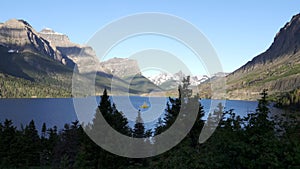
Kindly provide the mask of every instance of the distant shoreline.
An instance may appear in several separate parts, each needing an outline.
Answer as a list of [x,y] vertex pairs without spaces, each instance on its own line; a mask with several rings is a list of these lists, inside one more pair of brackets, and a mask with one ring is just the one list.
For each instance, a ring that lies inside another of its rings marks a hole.
[[[101,95],[95,95],[91,96],[75,97],[27,97],[11,98],[12,97],[8,98],[0,98],[0,100],[13,99],[73,99],[80,98],[97,97],[101,97]],[[175,98],[179,96],[161,96],[157,95],[153,96],[149,95],[151,96],[143,95],[135,95],[132,94],[128,96],[146,97],[157,98],[161,97],[170,98],[168,97]],[[239,101],[258,101],[256,100],[245,100],[231,99],[225,98],[227,99],[219,99],[203,98],[199,98],[202,100],[222,100]],[[113,97],[115,96],[126,97],[129,95],[110,95],[109,93],[109,96]]]

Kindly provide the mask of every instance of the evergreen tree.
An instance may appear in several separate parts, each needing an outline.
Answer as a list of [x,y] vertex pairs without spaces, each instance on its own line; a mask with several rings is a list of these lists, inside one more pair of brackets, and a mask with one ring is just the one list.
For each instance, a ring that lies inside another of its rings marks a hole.
[[60,135],[57,143],[54,148],[54,162],[56,165],[63,166],[68,166],[69,168],[73,168],[78,153],[80,148],[80,138],[81,138],[80,134],[82,129],[80,128],[79,123],[78,121],[74,121],[71,125],[67,124],[65,124],[64,129]]
[[[179,118],[179,120],[183,119],[189,115],[188,113],[192,111],[197,111],[197,115],[195,123],[193,127],[189,133],[188,136],[190,138],[191,144],[195,148],[198,143],[198,138],[201,130],[204,124],[204,122],[202,118],[204,116],[204,112],[203,107],[200,103],[200,99],[198,94],[194,96],[193,97],[192,89],[189,88],[190,84],[190,77],[188,76],[182,80],[182,85],[179,85],[178,90],[178,98],[173,98],[169,97],[169,101],[167,104],[166,113],[164,119],[159,121],[156,126],[155,133],[156,135],[166,130],[174,123],[177,118]],[[179,117],[178,116],[178,115],[181,110],[183,116]]]
[[47,133],[49,138],[48,137],[47,145],[46,145],[51,154],[53,155],[53,150],[59,139],[59,137],[57,131],[57,126],[55,126],[52,128],[47,129]]
[[46,123],[43,123],[41,133],[41,138],[44,139],[46,138],[47,130]]
[[116,130],[121,133],[125,135],[130,136],[131,135],[130,130],[128,126],[128,122],[127,120],[122,113],[117,110],[115,104],[113,104],[110,100],[109,96],[106,89],[105,88],[103,94],[101,97],[100,103],[96,111],[95,117],[94,117],[93,121],[93,125],[91,126],[92,130],[92,133],[97,133],[98,129],[96,128],[101,128],[103,124],[100,124],[98,119],[100,119],[102,115],[109,125]]
[[[244,161],[244,154],[242,153],[246,146],[243,141],[243,129],[241,128],[242,124],[242,119],[238,116],[236,116],[233,110],[225,111],[223,106],[219,103],[217,111],[216,109],[213,114],[208,117],[208,120],[213,123],[206,123],[207,127],[213,128],[217,127],[211,137],[203,144],[201,144],[200,149],[200,163],[204,164],[205,168],[246,168],[241,165],[241,161]],[[215,126],[220,117],[222,119],[217,126]]]
[[[86,130],[92,138],[96,139],[98,138],[105,139],[109,139],[106,141],[110,141],[109,133],[99,133],[104,126],[105,125],[100,122],[103,116],[107,123],[114,129],[124,135],[131,136],[131,131],[128,126],[128,122],[122,113],[117,110],[115,104],[112,103],[110,99],[106,89],[105,89],[101,98],[98,108],[97,108],[93,122],[90,126],[86,126]],[[93,143],[84,147],[84,149],[88,150],[93,147],[92,153],[90,152],[81,152],[81,156],[80,159],[86,159],[83,155],[89,156],[93,156],[97,160],[90,162],[97,166],[94,168],[120,168],[125,166],[128,162],[126,158],[120,157],[116,155],[109,153]],[[120,145],[115,145],[117,149],[118,147],[122,148],[122,145]],[[103,134],[107,136],[104,138],[102,138]]]
[[[199,143],[198,142],[199,136],[204,125],[204,120],[202,119],[205,113],[204,112],[203,106],[201,105],[199,96],[197,93],[197,95],[190,99],[187,106],[190,107],[198,106],[198,110],[196,120],[193,126],[188,135],[188,136],[191,140],[191,146],[195,148]],[[193,111],[197,109],[193,108],[190,110]]]
[[[136,138],[143,139],[136,145],[139,149],[143,149],[145,144],[150,144],[147,141],[146,137],[148,137],[152,134],[151,131],[145,131],[145,128],[143,120],[141,116],[141,112],[142,111],[138,110],[138,115],[137,115],[135,123],[132,134],[133,137]],[[135,165],[141,165],[146,166],[148,165],[148,161],[147,159],[137,158],[135,159],[133,159]]]
[[40,164],[40,151],[41,145],[40,140],[37,129],[36,130],[35,124],[33,120],[31,120],[28,126],[25,127],[24,139],[25,149],[25,154],[23,154],[24,158],[26,158],[29,166],[39,166]]
[[270,112],[268,106],[269,105],[268,101],[268,97],[267,90],[263,90],[261,94],[262,98],[258,100],[258,106],[256,112],[248,115],[245,119],[247,123],[245,127],[246,130],[245,135],[246,133],[245,141],[247,145],[251,145],[251,147],[245,147],[246,151],[246,157],[253,160],[244,164],[245,166],[247,165],[251,168],[277,168],[280,160],[277,155],[279,153],[277,152],[279,143],[275,131],[275,124],[273,120],[269,118]]
[[49,148],[49,143],[47,130],[46,123],[43,123],[41,133],[41,147],[40,151],[41,149],[40,156],[40,162],[41,166],[45,166],[50,165],[50,161],[51,151]]
[[21,139],[20,133],[17,131],[15,126],[13,126],[13,122],[11,120],[5,119],[3,126],[1,144],[2,145],[0,155],[2,159],[1,159],[0,163],[3,168],[8,168],[19,167],[23,164],[25,167],[26,165],[24,158],[22,157],[24,152],[23,150],[23,146],[24,144]]
[[138,138],[144,138],[145,136],[145,129],[144,125],[143,120],[141,117],[141,113],[139,109],[138,114],[138,115],[136,119],[133,131],[133,137]]
[[79,151],[76,157],[76,161],[74,165],[74,168],[82,169],[91,168],[98,168],[99,153],[101,150],[101,148],[95,143],[85,134],[82,128],[81,141]]
[[[156,135],[166,130],[177,120],[181,121],[186,119],[192,111],[197,111],[197,114],[195,123],[185,139],[184,139],[177,145],[169,151],[157,157],[154,157],[154,160],[158,160],[157,161],[154,168],[199,168],[198,164],[200,154],[198,154],[198,149],[196,148],[198,144],[198,138],[201,130],[204,124],[204,122],[202,118],[204,115],[203,107],[201,106],[200,101],[199,95],[193,96],[192,90],[189,88],[190,84],[190,80],[189,76],[184,78],[181,85],[178,87],[178,91],[179,95],[178,98],[169,98],[169,102],[167,104],[165,118],[157,123],[155,131]],[[193,119],[189,124],[193,123],[194,121]],[[181,125],[187,125],[185,123]],[[180,130],[176,132],[181,132]],[[178,114],[181,113],[181,116]],[[185,126],[181,127],[186,128]]]
[[54,157],[54,149],[58,142],[59,138],[57,131],[57,127],[55,126],[52,128],[48,128],[47,131],[48,138],[45,140],[46,142],[47,143],[43,144],[42,157],[41,161],[42,165],[50,165],[55,166]]

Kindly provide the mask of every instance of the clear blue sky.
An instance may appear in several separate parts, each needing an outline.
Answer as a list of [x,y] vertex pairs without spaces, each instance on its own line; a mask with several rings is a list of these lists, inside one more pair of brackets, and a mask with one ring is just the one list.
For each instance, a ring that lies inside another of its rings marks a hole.
[[180,17],[195,25],[210,41],[214,47],[226,72],[230,72],[238,68],[258,54],[266,50],[272,42],[275,35],[282,26],[291,19],[292,16],[300,12],[300,0],[294,0],[230,0],[222,1],[218,0],[196,1],[154,0],[143,1],[139,0],[117,0],[112,0],[104,2],[98,1],[88,1],[46,0],[33,1],[29,0],[23,1],[13,0],[1,1],[0,22],[3,22],[11,18],[25,19],[38,31],[48,26],[58,32],[67,34],[71,40],[77,43],[85,43],[99,29],[112,21],[124,16],[144,12],[160,12],[172,14]]

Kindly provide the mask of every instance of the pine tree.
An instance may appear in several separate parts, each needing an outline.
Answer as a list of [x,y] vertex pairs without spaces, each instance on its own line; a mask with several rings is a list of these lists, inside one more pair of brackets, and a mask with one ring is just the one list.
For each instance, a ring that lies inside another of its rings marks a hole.
[[101,150],[101,148],[95,143],[85,134],[82,128],[81,138],[81,142],[80,146],[79,151],[76,157],[76,161],[74,165],[74,168],[84,169],[89,168],[98,168],[99,153]]
[[47,133],[49,137],[48,140],[47,147],[50,152],[51,150],[51,154],[53,154],[53,151],[54,147],[56,144],[59,138],[57,131],[57,126],[55,126],[52,128],[47,129]]
[[258,106],[255,113],[249,114],[246,118],[246,123],[245,130],[246,128],[245,136],[245,140],[246,144],[251,145],[246,150],[247,157],[252,160],[243,165],[247,165],[251,168],[277,168],[279,163],[280,158],[278,160],[277,152],[279,144],[278,139],[275,132],[275,124],[273,119],[269,118],[270,112],[268,106],[269,105],[268,101],[268,97],[267,90],[263,90],[261,94],[262,98],[258,100]]
[[[150,144],[148,143],[146,137],[149,137],[152,133],[148,130],[149,131],[145,131],[145,128],[143,120],[141,116],[141,112],[142,111],[138,110],[138,114],[136,118],[135,124],[133,130],[132,135],[134,138],[138,138],[141,139],[140,142],[138,142],[136,146],[140,149],[143,149],[145,145],[146,144]],[[137,158],[132,160],[135,162],[133,163],[141,165],[146,166],[148,165],[148,161],[147,159]]]
[[145,127],[143,121],[142,117],[141,119],[141,113],[139,109],[138,114],[138,115],[136,119],[133,131],[133,137],[138,138],[144,138],[145,136]]
[[[200,98],[198,94],[196,96],[192,97],[189,101],[187,106],[190,107],[194,107],[195,108],[190,108],[191,112],[192,111],[198,110],[196,120],[193,126],[188,135],[190,137],[191,141],[191,146],[195,148],[198,144],[199,141],[198,141],[200,134],[205,122],[204,121],[203,119],[202,119],[205,113],[203,107],[200,102]],[[193,106],[198,106],[198,108],[196,108]]]
[[35,124],[33,120],[31,120],[28,126],[25,127],[25,131],[24,136],[25,140],[25,145],[24,145],[26,150],[25,151],[24,157],[27,159],[29,167],[30,166],[39,166],[40,164],[40,154],[41,144],[37,129],[36,130]]
[[17,131],[15,126],[13,126],[13,122],[11,120],[5,119],[4,123],[3,124],[3,129],[2,134],[1,145],[4,146],[0,148],[2,149],[0,156],[1,155],[2,160],[1,158],[0,164],[5,168],[8,168],[19,167],[20,163],[21,160],[25,166],[26,165],[24,161],[22,160],[21,155],[23,155],[22,146],[20,145],[20,141],[17,140],[21,137],[18,137]]
[[164,121],[160,118],[159,118],[155,126],[154,136],[155,135],[161,134],[164,130]]
[[108,94],[106,89],[105,88],[103,94],[101,97],[100,103],[96,111],[95,117],[94,117],[93,121],[93,125],[91,126],[92,130],[92,133],[96,134],[98,130],[102,128],[103,124],[100,124],[98,119],[100,119],[102,115],[103,116],[107,123],[113,128],[119,132],[125,135],[130,136],[130,130],[128,126],[128,122],[127,120],[122,113],[118,111],[115,105],[111,102]]
[[[203,107],[200,103],[200,99],[198,94],[194,96],[192,96],[193,94],[192,89],[189,88],[190,84],[190,77],[188,76],[182,80],[182,85],[179,85],[178,90],[178,98],[173,98],[169,97],[169,101],[167,104],[166,113],[164,119],[160,121],[159,122],[156,126],[155,133],[156,135],[166,130],[174,123],[177,118],[180,120],[185,118],[190,115],[188,113],[193,111],[197,111],[197,115],[195,123],[193,127],[189,133],[188,136],[190,138],[191,144],[194,148],[198,143],[198,138],[201,130],[204,124],[204,122],[202,118],[204,116],[204,112]],[[181,117],[178,117],[180,110],[182,113]]]
[[[169,151],[153,159],[157,160],[154,168],[199,168],[198,163],[200,154],[198,154],[198,148],[194,148],[198,145],[198,138],[201,130],[203,126],[204,122],[202,118],[204,114],[203,108],[200,103],[200,99],[198,95],[193,96],[192,90],[189,88],[190,82],[189,76],[184,78],[181,85],[179,85],[178,90],[178,98],[169,98],[165,114],[165,118],[157,123],[155,130],[155,135],[159,134],[163,132],[169,128],[176,120],[180,120],[178,124],[183,126],[179,128],[187,129],[187,125],[195,123],[192,128],[188,133],[186,137],[177,145]],[[196,119],[192,119],[189,113],[195,113],[195,110],[197,114]],[[184,123],[180,123],[180,122],[184,121]],[[178,132],[183,132],[181,131],[175,131]],[[179,113],[181,114],[179,117]]]
[[81,129],[79,125],[79,123],[76,119],[71,125],[67,124],[65,124],[63,132],[60,134],[59,139],[57,143],[54,148],[54,159],[55,163],[60,165],[67,166],[71,168],[73,168],[78,151],[79,153],[80,145],[80,137]]
[[44,145],[46,150],[43,153],[44,156],[42,157],[46,159],[46,161],[43,161],[43,166],[45,163],[45,165],[49,164],[53,166],[57,166],[59,164],[55,164],[54,155],[54,149],[57,144],[58,144],[59,136],[57,132],[57,126],[52,127],[54,128],[48,128],[47,131],[48,139],[46,141],[46,145]]
[[[105,89],[102,96],[99,98],[101,99],[98,107],[96,110],[95,116],[91,125],[85,127],[89,127],[85,131],[89,133],[89,134],[94,140],[101,139],[108,139],[105,141],[110,141],[111,137],[110,138],[110,133],[98,133],[105,127],[103,123],[101,123],[102,116],[111,127],[122,134],[129,136],[131,136],[131,131],[128,126],[128,122],[122,113],[118,111],[116,107],[111,101],[106,89]],[[108,152],[97,146],[91,144],[88,146],[84,146],[84,149],[94,148],[94,152],[92,154],[96,160],[92,162],[96,167],[94,168],[117,168],[124,167],[128,163],[126,158],[116,156]],[[87,159],[82,155],[91,156],[91,153],[87,152],[88,153],[81,152],[81,159]],[[116,147],[120,146],[121,149],[123,145],[115,145]],[[105,134],[105,138],[101,137]]]
[[50,164],[50,156],[51,150],[49,150],[49,146],[48,142],[49,142],[47,135],[47,130],[46,123],[43,123],[41,133],[41,146],[42,144],[41,148],[40,157],[40,162],[41,166],[51,165]]
[[44,139],[46,138],[46,136],[47,132],[46,134],[47,130],[46,123],[43,123],[41,133],[41,138]]
[[258,101],[258,106],[255,113],[249,114],[247,118],[249,120],[248,123],[247,128],[252,129],[250,128],[256,129],[260,129],[258,130],[262,133],[266,132],[270,132],[270,131],[274,132],[274,122],[270,117],[269,119],[270,112],[269,107],[268,94],[266,89],[264,89],[262,93],[260,93],[262,97]]

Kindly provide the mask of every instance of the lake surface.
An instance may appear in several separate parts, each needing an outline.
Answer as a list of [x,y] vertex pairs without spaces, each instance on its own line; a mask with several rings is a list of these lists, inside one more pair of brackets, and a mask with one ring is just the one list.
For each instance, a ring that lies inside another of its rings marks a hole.
[[[93,119],[95,111],[100,100],[100,97],[91,97],[89,98],[83,98],[79,99],[65,98],[25,99],[0,99],[0,121],[3,122],[6,118],[13,120],[14,125],[20,127],[21,124],[26,125],[32,120],[34,120],[38,130],[41,130],[42,124],[45,122],[49,128],[55,125],[60,129],[62,129],[65,123],[69,123],[78,119],[86,124]],[[129,125],[133,127],[138,110],[140,109],[142,117],[145,123],[146,128],[153,128],[158,118],[162,116],[167,102],[167,98],[159,97],[146,97],[132,96],[128,97],[122,96],[118,96],[112,98],[116,105],[118,110],[122,111],[129,120]],[[239,115],[244,116],[251,112],[255,111],[258,102],[252,101],[239,101],[227,100],[225,104],[225,110],[234,109],[234,112]],[[212,100],[204,99],[200,101],[203,106],[206,113],[206,118],[210,108]],[[149,108],[145,109],[139,108],[144,102],[148,104]]]

